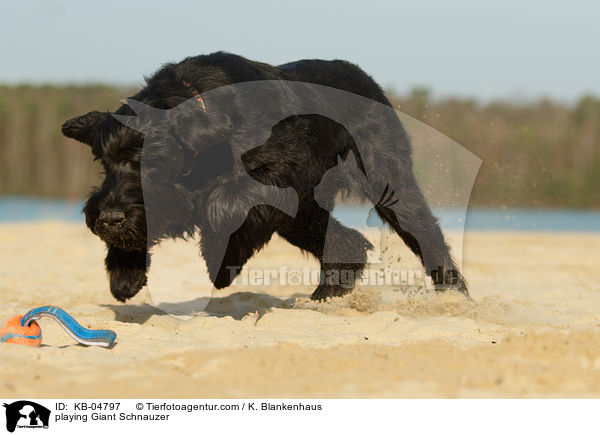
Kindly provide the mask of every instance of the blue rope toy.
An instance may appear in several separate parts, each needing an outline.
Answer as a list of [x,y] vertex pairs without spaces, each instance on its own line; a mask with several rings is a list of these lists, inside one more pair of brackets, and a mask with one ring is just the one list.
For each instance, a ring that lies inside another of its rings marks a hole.
[[86,328],[81,325],[71,316],[61,308],[52,306],[45,306],[30,310],[23,316],[17,316],[10,319],[6,323],[0,332],[0,342],[4,342],[39,347],[41,344],[41,331],[36,321],[42,317],[48,317],[56,321],[73,339],[82,344],[88,346],[97,346],[109,348],[114,345],[116,338],[116,332],[109,330],[104,330],[100,329],[96,330]]

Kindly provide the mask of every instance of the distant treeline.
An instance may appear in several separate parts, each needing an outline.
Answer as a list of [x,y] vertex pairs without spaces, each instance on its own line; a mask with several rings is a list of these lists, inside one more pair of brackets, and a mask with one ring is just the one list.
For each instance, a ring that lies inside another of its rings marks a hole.
[[395,106],[401,111],[421,120],[473,152],[483,160],[472,194],[470,204],[481,206],[534,207],[567,207],[600,208],[600,99],[592,96],[583,97],[570,107],[547,99],[531,103],[494,102],[484,105],[471,100],[453,98],[432,102],[426,89],[416,89],[407,97],[394,99]]
[[93,161],[89,147],[63,137],[59,131],[63,122],[73,116],[86,113],[92,110],[110,110],[118,107],[120,99],[131,94],[131,90],[113,88],[104,86],[64,87],[45,86],[41,87],[25,86],[7,87],[3,85],[0,89],[0,195],[22,195],[48,197],[80,198],[86,196],[92,187],[99,182],[101,169],[98,163]]
[[[478,155],[483,161],[471,198],[471,205],[519,207],[600,207],[600,99],[589,96],[570,106],[548,100],[526,103],[493,102],[485,105],[472,100],[458,99],[432,100],[426,90],[416,89],[408,96],[391,98],[396,108],[426,123]],[[92,110],[112,110],[119,106],[119,99],[132,95],[134,90],[101,86],[65,87],[0,86],[0,195],[20,195],[79,198],[85,196],[100,179],[100,166],[92,161],[89,148],[60,136],[60,126],[65,119]]]

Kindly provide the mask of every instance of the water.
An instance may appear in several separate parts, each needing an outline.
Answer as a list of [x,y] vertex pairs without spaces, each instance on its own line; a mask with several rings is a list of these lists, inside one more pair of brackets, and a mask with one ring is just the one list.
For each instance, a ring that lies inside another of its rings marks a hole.
[[0,222],[26,222],[46,220],[77,221],[84,222],[84,217],[82,211],[83,205],[83,201],[77,200],[48,200],[24,198],[0,198]]
[[[464,218],[465,219],[465,230],[527,231],[555,231],[562,232],[566,231],[581,232],[600,232],[600,211],[595,211],[572,209],[514,209],[470,208],[465,217],[463,211],[451,208],[443,209],[433,209],[434,214],[438,219],[442,228],[446,230],[454,230],[462,228]],[[339,220],[347,225],[354,227],[363,227],[367,226],[365,218],[368,214],[369,208],[358,206],[342,206],[334,209],[334,216]]]
[[[600,232],[600,211],[577,210],[567,209],[516,209],[470,208],[466,216],[466,230],[472,230],[549,231]],[[24,198],[1,198],[0,203],[0,222],[27,222],[47,220],[54,220],[84,222],[84,217],[82,213],[83,202],[78,200],[44,200]],[[370,207],[345,205],[336,207],[334,211],[334,216],[346,225],[360,228],[379,224],[377,219],[368,219]],[[459,229],[462,225],[462,213],[455,209],[435,209],[434,213],[440,221],[442,228],[446,230]]]

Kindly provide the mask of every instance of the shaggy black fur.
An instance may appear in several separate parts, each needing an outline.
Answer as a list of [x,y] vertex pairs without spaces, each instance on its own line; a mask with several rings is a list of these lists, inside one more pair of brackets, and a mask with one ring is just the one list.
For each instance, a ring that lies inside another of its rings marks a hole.
[[[374,191],[361,194],[373,202],[377,212],[421,259],[428,274],[433,275],[437,290],[453,287],[467,293],[465,282],[455,266],[438,225],[421,194],[413,176],[409,142],[398,120],[365,118],[372,124],[372,135],[383,135],[392,130],[395,143],[384,147],[374,139],[369,158],[363,161],[350,134],[342,125],[320,115],[291,116],[274,125],[268,142],[243,154],[243,168],[234,168],[231,163],[231,145],[228,140],[236,130],[235,117],[225,115],[210,123],[171,118],[162,133],[178,137],[182,154],[198,149],[193,144],[201,142],[216,144],[194,159],[193,167],[186,167],[186,159],[172,159],[173,150],[161,144],[159,132],[151,143],[145,142],[142,134],[120,123],[111,114],[94,111],[65,122],[62,129],[64,135],[90,145],[93,155],[103,165],[106,176],[101,187],[92,193],[84,208],[87,226],[107,243],[106,263],[112,295],[121,302],[133,297],[145,285],[149,256],[146,249],[166,237],[184,237],[198,230],[202,236],[201,249],[211,278],[218,289],[228,286],[242,266],[277,233],[294,245],[312,254],[321,262],[322,278],[330,271],[351,270],[358,278],[366,260],[366,251],[373,247],[359,232],[345,227],[331,217],[335,188],[317,201],[315,191],[325,173],[338,165],[352,150],[362,173],[377,174],[369,182]],[[390,106],[380,87],[358,67],[345,61],[304,60],[276,67],[248,60],[236,55],[219,52],[210,55],[188,58],[177,64],[167,64],[147,80],[147,85],[131,98],[158,109],[171,109],[195,96],[188,83],[201,93],[230,84],[260,80],[287,80],[307,82],[341,89]],[[248,198],[261,197],[260,187],[243,185],[240,170],[267,186],[291,187],[298,193],[298,210],[294,218],[272,206],[260,205],[248,209]],[[150,153],[155,189],[166,201],[162,210],[145,211],[140,166],[142,147]],[[329,282],[323,279],[311,297],[318,299],[346,294],[353,287],[354,278],[346,282]],[[343,264],[327,263],[323,252],[326,233],[329,249],[351,259]],[[402,206],[392,210],[384,204],[398,202],[388,199],[390,178],[394,178],[395,199],[400,197]],[[212,254],[223,240],[229,240],[223,259]],[[243,224],[229,236],[230,222],[247,214]],[[129,106],[123,104],[115,114],[134,115]],[[179,162],[184,167],[172,168],[174,162]],[[150,235],[147,228],[156,229]]]

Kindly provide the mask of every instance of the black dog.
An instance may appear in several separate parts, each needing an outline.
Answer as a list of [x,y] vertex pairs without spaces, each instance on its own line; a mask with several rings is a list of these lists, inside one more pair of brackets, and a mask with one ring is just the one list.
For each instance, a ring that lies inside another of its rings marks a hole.
[[[236,137],[245,136],[241,122],[245,108],[236,106],[235,89],[227,109],[205,103],[200,94],[234,84],[266,80],[306,82],[343,90],[391,107],[379,86],[357,66],[344,61],[304,60],[276,67],[251,61],[235,55],[220,52],[192,58],[162,67],[132,99],[154,108],[169,111],[188,101],[196,101],[202,113],[193,119],[170,111],[167,125],[146,127],[143,134],[119,122],[111,113],[91,112],[65,122],[62,129],[64,135],[90,145],[95,158],[102,163],[106,176],[101,187],[93,192],[84,208],[87,226],[107,243],[106,265],[112,293],[120,302],[132,297],[145,285],[149,259],[148,248],[166,237],[184,237],[199,231],[202,237],[201,252],[207,263],[210,278],[218,289],[228,286],[248,259],[264,246],[276,232],[291,243],[314,255],[321,263],[321,283],[312,295],[313,300],[342,295],[350,291],[366,262],[366,251],[373,247],[359,232],[345,227],[330,216],[335,195],[341,190],[352,191],[371,201],[380,217],[392,227],[422,262],[439,290],[453,287],[467,294],[466,285],[452,259],[440,229],[414,179],[408,139],[397,117],[381,116],[366,112],[360,128],[372,136],[367,149],[359,150],[347,128],[327,117],[316,114],[303,114],[286,117],[274,125],[266,142],[241,154],[242,165],[235,165]],[[266,197],[267,186],[293,189],[297,194],[297,209],[293,217],[275,206]],[[369,177],[368,186],[360,185],[351,171],[336,171],[335,182],[324,189],[320,184],[325,174],[345,161],[352,152],[358,170]],[[142,190],[143,180],[160,199],[148,207],[147,189]],[[350,272],[344,282],[324,279],[339,270]],[[136,115],[131,106],[123,104],[115,115]],[[339,253],[345,260],[337,262],[324,255],[326,240],[328,252]],[[141,169],[142,149],[149,169],[145,172]],[[241,183],[248,176],[260,183]]]

